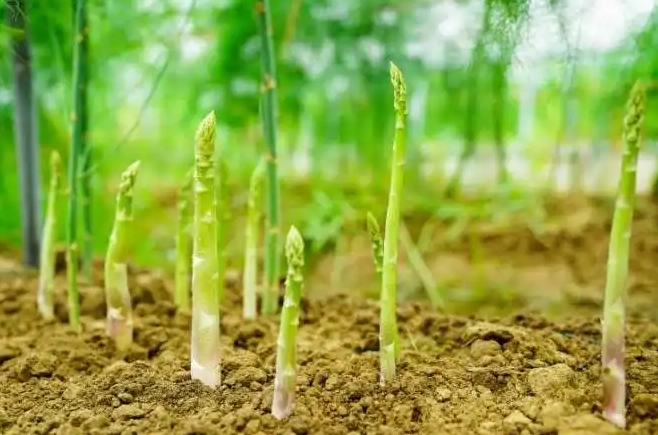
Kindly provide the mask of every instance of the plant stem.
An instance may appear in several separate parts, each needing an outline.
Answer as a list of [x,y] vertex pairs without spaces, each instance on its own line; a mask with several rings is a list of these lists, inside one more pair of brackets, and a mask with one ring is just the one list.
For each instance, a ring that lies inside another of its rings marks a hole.
[[217,205],[216,209],[217,217],[217,246],[218,276],[217,280],[218,286],[218,297],[220,307],[223,300],[225,289],[225,279],[227,264],[227,241],[228,227],[230,220],[230,199],[228,193],[228,170],[224,159],[220,157],[218,161],[217,200]]
[[123,172],[116,200],[116,208],[114,224],[109,240],[105,262],[105,293],[107,306],[106,325],[108,335],[113,339],[118,350],[123,351],[128,349],[132,343],[133,337],[133,317],[131,299],[128,284],[127,261],[128,253],[129,233],[133,219],[133,189],[141,162],[136,161]]
[[251,175],[249,192],[247,216],[247,223],[245,231],[245,253],[243,279],[243,315],[245,319],[255,319],[257,314],[257,280],[258,258],[259,227],[261,220],[261,210],[262,190],[265,168],[264,161],[260,161]]
[[401,72],[395,64],[391,63],[390,72],[394,93],[394,107],[396,115],[395,133],[391,174],[391,182],[385,227],[382,279],[380,333],[380,380],[382,384],[392,380],[395,376],[397,355],[399,355],[399,348],[396,312],[397,292],[397,270],[398,242],[400,219],[400,207],[404,177],[404,170],[406,150],[406,119],[407,115],[406,94],[406,86]]
[[603,319],[602,367],[603,395],[603,413],[604,417],[621,428],[625,428],[625,369],[624,362],[625,352],[624,347],[625,333],[624,306],[627,295],[626,282],[628,273],[629,251],[633,213],[635,205],[637,160],[645,112],[645,89],[642,83],[638,80],[631,91],[624,120],[624,148],[622,158],[618,191],[610,237],[608,257]]
[[190,301],[191,297],[190,292],[190,276],[192,249],[191,222],[192,215],[190,206],[193,171],[191,170],[185,176],[183,183],[179,192],[178,205],[178,222],[176,240],[176,247],[177,253],[175,271],[175,288],[174,301],[176,306],[181,312],[188,313],[190,309]]
[[75,0],[75,15],[76,41],[74,45],[73,62],[73,111],[71,115],[72,131],[72,143],[69,156],[69,173],[68,182],[70,191],[68,221],[67,244],[67,265],[68,287],[69,322],[72,328],[77,331],[81,331],[80,322],[80,302],[77,278],[78,278],[78,270],[77,211],[78,203],[77,199],[78,187],[78,165],[81,152],[82,138],[82,123],[79,115],[82,111],[83,101],[80,94],[77,90],[84,75],[84,67],[81,54],[83,37],[80,33],[84,20],[85,0]]
[[303,282],[304,252],[304,245],[302,237],[296,227],[292,225],[287,236],[285,249],[288,265],[285,298],[281,314],[276,364],[276,372],[272,408],[272,413],[276,419],[284,419],[292,413],[295,401],[297,334]]
[[55,262],[55,248],[57,225],[57,205],[59,192],[61,181],[61,159],[57,151],[52,151],[50,161],[51,170],[49,194],[43,232],[43,239],[41,247],[41,252],[37,301],[38,308],[42,316],[46,319],[52,319],[54,316],[54,284]]
[[267,201],[265,271],[266,281],[263,289],[262,306],[262,314],[267,315],[276,314],[278,307],[278,278],[280,267],[280,219],[279,182],[277,166],[277,139],[276,124],[277,112],[276,71],[272,35],[269,0],[256,0],[256,8],[258,19],[261,44],[262,81],[261,90],[262,94],[261,107],[264,134],[268,149],[267,156]]
[[439,291],[438,286],[430,270],[424,261],[413,241],[406,226],[402,222],[400,230],[400,241],[404,250],[405,250],[410,264],[419,278],[429,298],[432,305],[436,308],[442,308],[444,305],[444,301]]
[[216,118],[213,110],[202,121],[197,131],[195,141],[194,204],[192,274],[192,296],[191,371],[192,378],[200,380],[205,385],[214,387],[220,384],[221,377],[220,368],[220,317],[217,278],[218,274],[217,245],[217,221],[215,187],[214,154],[216,127]]
[[80,73],[76,88],[80,102],[80,109],[77,113],[81,125],[80,142],[80,153],[82,160],[81,176],[80,180],[82,209],[83,241],[83,255],[82,262],[84,274],[90,283],[93,278],[93,253],[91,187],[92,167],[92,153],[88,142],[89,118],[88,100],[89,64],[89,34],[87,10],[86,3],[83,2],[80,20],[77,24],[78,42],[80,49]]

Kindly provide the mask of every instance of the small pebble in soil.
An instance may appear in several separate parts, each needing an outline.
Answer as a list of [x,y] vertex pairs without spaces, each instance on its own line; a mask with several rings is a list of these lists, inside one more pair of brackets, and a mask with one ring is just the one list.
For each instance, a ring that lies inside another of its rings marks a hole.
[[530,370],[528,374],[528,382],[532,391],[536,396],[556,398],[562,396],[573,380],[574,372],[570,367],[564,364],[557,364],[552,366],[543,368],[538,368]]

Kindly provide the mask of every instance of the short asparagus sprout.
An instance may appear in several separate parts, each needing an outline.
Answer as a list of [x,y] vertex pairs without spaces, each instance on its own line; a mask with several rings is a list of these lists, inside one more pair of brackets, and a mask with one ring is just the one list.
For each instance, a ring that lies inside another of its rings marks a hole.
[[55,251],[57,220],[57,206],[62,174],[61,159],[56,150],[51,153],[50,164],[51,169],[49,193],[43,233],[43,240],[41,248],[41,252],[39,278],[39,284],[37,296],[37,303],[39,311],[45,319],[52,319],[54,316],[54,283],[55,261]]
[[[368,211],[366,220],[367,224],[367,228],[370,236],[374,263],[377,274],[381,277],[383,269],[383,239],[379,225],[375,217]],[[400,349],[399,342],[399,332],[396,328],[395,335],[395,339],[396,359],[399,358]]]
[[625,427],[625,371],[624,362],[625,352],[624,348],[625,334],[624,306],[627,295],[626,284],[628,273],[629,247],[636,191],[636,175],[641,133],[645,115],[645,87],[638,80],[631,91],[626,110],[623,132],[624,136],[624,148],[622,158],[618,191],[610,237],[608,257],[603,319],[602,367],[603,395],[603,416],[621,429]]
[[284,304],[281,312],[276,365],[276,372],[272,408],[272,414],[278,419],[283,419],[291,414],[295,403],[296,369],[296,350],[297,331],[299,323],[299,315],[303,282],[304,252],[304,245],[302,237],[295,227],[291,226],[287,236],[285,250],[288,266]]
[[216,127],[216,118],[213,110],[203,119],[196,133],[194,187],[193,251],[192,262],[192,321],[191,344],[191,377],[212,388],[218,386],[221,380],[220,365],[221,360],[220,345],[220,317],[218,292],[217,223],[215,186],[214,155]]
[[265,174],[265,162],[261,160],[251,175],[249,193],[247,215],[247,221],[245,233],[245,262],[243,274],[243,315],[245,319],[255,319],[257,314],[257,282],[259,227],[261,220],[262,192]]
[[406,92],[406,86],[401,72],[395,64],[391,63],[390,68],[391,80],[394,92],[394,107],[396,115],[395,132],[389,198],[386,217],[384,240],[380,321],[380,382],[384,384],[394,379],[396,371],[396,362],[399,352],[398,331],[396,313],[397,291],[397,271],[398,241],[400,221],[400,206],[403,183],[406,147],[406,119],[407,115]]
[[188,313],[190,309],[191,260],[192,250],[191,224],[192,210],[190,206],[193,170],[186,174],[179,192],[178,205],[178,224],[176,238],[176,249],[177,253],[175,271],[175,288],[174,301],[176,306],[181,312]]
[[374,263],[377,273],[381,275],[383,268],[383,240],[380,228],[378,223],[376,219],[372,214],[373,213],[368,212],[366,221],[367,225],[367,229],[370,237]]
[[133,316],[130,295],[128,285],[127,262],[130,225],[131,226],[133,219],[133,189],[136,179],[140,163],[139,160],[128,167],[122,175],[116,202],[116,211],[114,225],[110,237],[105,260],[105,290],[107,306],[107,333],[115,342],[117,349],[124,350],[130,347],[133,339]]

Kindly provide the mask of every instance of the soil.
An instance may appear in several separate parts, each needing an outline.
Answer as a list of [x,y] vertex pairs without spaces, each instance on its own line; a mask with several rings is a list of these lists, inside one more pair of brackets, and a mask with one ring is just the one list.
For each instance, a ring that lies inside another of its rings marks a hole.
[[[628,429],[621,432],[600,418],[600,298],[604,276],[609,204],[592,203],[582,219],[580,208],[567,207],[568,221],[538,235],[521,226],[502,228],[480,227],[440,246],[440,255],[458,257],[465,264],[488,263],[500,273],[504,264],[515,270],[543,266],[570,272],[564,280],[579,288],[571,294],[543,295],[561,308],[543,311],[548,305],[530,305],[531,298],[545,294],[552,285],[562,286],[558,272],[532,275],[527,281],[527,298],[502,313],[490,311],[486,297],[469,310],[454,301],[449,307],[461,307],[462,314],[440,312],[412,296],[400,303],[398,311],[402,350],[396,381],[383,387],[378,384],[378,308],[376,302],[349,292],[349,288],[324,296],[311,287],[319,280],[316,273],[309,282],[300,325],[297,403],[292,417],[278,422],[271,414],[277,319],[242,320],[239,288],[232,284],[222,311],[222,385],[214,391],[189,378],[189,318],[175,310],[171,301],[172,282],[167,275],[151,270],[131,269],[131,288],[136,315],[135,343],[128,352],[118,353],[104,331],[104,306],[101,274],[81,288],[84,331],[78,336],[66,324],[64,273],[58,275],[57,321],[47,322],[39,318],[35,304],[36,274],[8,260],[0,262],[0,433],[13,435],[34,434],[78,435],[213,434],[329,434],[602,435],[620,433],[643,435],[658,433],[658,326],[654,307],[657,297],[658,207],[642,204],[634,228],[627,341]],[[485,261],[473,260],[472,234],[476,232]],[[484,283],[497,274],[481,274]],[[360,266],[349,263],[346,270]]]

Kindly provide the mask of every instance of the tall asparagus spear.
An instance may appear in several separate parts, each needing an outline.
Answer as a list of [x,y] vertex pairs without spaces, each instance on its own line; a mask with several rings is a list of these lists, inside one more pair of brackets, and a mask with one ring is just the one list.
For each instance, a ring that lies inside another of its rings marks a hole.
[[624,364],[625,350],[625,333],[624,305],[627,297],[626,282],[628,273],[629,251],[633,214],[635,203],[637,161],[645,113],[645,88],[639,80],[632,89],[627,105],[623,128],[624,146],[620,171],[620,177],[609,245],[603,319],[602,367],[603,395],[603,413],[605,418],[621,428],[625,428],[625,368]]
[[192,295],[191,378],[200,380],[205,385],[214,387],[220,384],[221,377],[220,368],[220,317],[217,278],[218,280],[217,241],[217,218],[216,209],[214,157],[216,126],[216,118],[213,110],[202,121],[196,133],[194,185],[194,218],[192,268]]
[[269,0],[256,0],[256,9],[258,16],[259,30],[261,42],[262,80],[261,90],[262,94],[261,107],[264,133],[268,149],[267,154],[267,200],[265,244],[265,271],[266,281],[262,293],[262,314],[267,315],[276,314],[278,307],[278,283],[279,279],[281,238],[280,231],[280,213],[279,182],[277,164],[277,131],[276,127],[277,109],[276,74]]
[[407,115],[406,92],[406,86],[401,72],[395,64],[391,63],[390,70],[391,80],[394,92],[394,107],[396,115],[395,135],[393,147],[393,153],[389,199],[386,218],[384,239],[380,323],[380,382],[383,384],[395,378],[397,354],[399,356],[399,348],[396,312],[397,298],[397,272],[398,238],[400,222],[400,206],[404,176],[404,171],[406,148],[406,119]]
[[184,178],[183,183],[179,192],[178,205],[178,224],[176,238],[176,247],[177,253],[175,271],[175,289],[174,300],[175,304],[180,311],[187,313],[190,309],[190,276],[192,248],[191,229],[191,210],[190,206],[192,177],[194,171],[189,171]]
[[51,153],[50,164],[51,168],[49,193],[43,233],[43,242],[41,248],[41,252],[37,301],[38,308],[42,316],[46,319],[52,319],[54,316],[54,285],[55,255],[55,248],[57,225],[57,208],[58,198],[61,180],[61,159],[56,150]]
[[263,160],[256,167],[252,174],[250,181],[247,216],[247,223],[245,233],[245,262],[243,276],[243,315],[245,319],[252,319],[256,318],[257,310],[257,279],[259,228],[261,217],[261,204],[262,188],[265,168]]
[[278,419],[285,418],[291,414],[295,404],[297,333],[300,307],[303,284],[304,246],[302,237],[295,227],[291,226],[287,237],[285,249],[288,265],[285,299],[281,314],[276,365],[276,370],[272,408],[272,414]]
[[136,161],[123,172],[116,201],[116,211],[114,225],[110,237],[105,260],[105,288],[107,307],[107,333],[113,339],[118,350],[125,350],[129,348],[133,339],[133,317],[131,299],[128,284],[127,264],[128,246],[130,239],[129,231],[133,220],[133,189],[140,163]]

